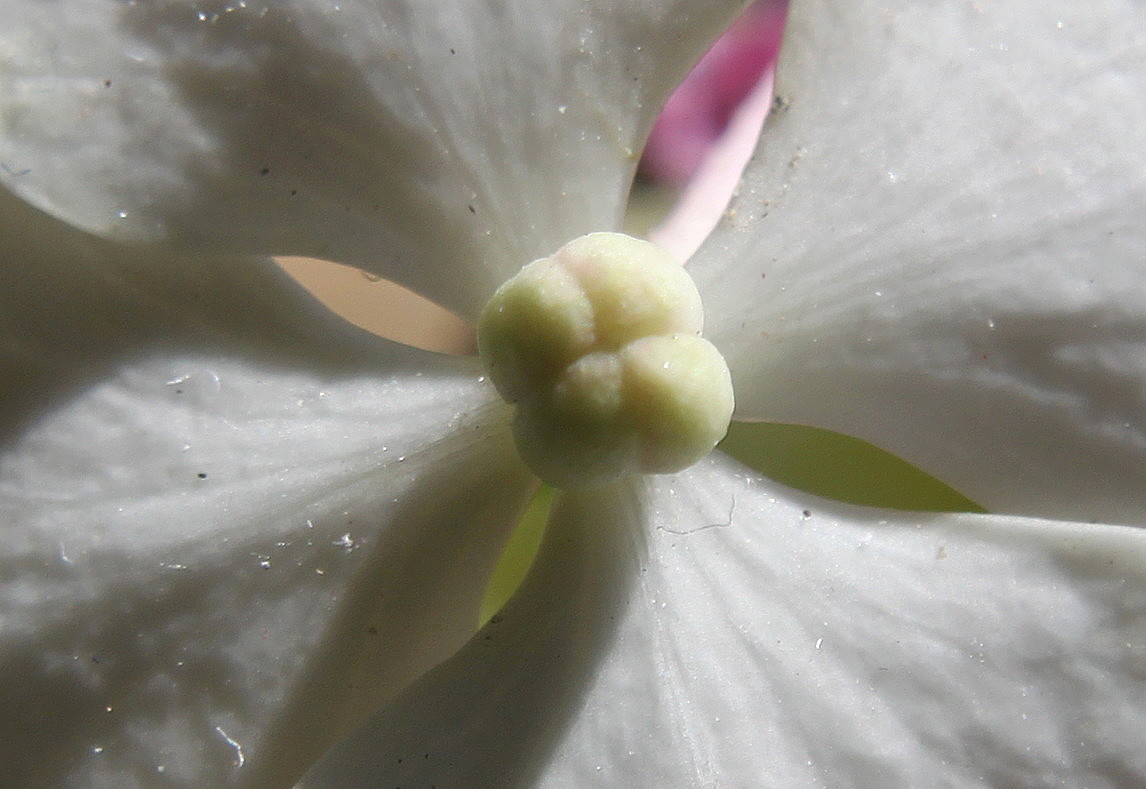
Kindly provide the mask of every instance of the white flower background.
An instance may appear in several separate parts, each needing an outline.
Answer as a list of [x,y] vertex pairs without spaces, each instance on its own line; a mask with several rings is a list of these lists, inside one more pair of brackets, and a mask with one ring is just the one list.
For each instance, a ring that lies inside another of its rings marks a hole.
[[687,264],[705,296],[708,335],[730,361],[741,419],[811,424],[864,438],[931,472],[994,514],[919,514],[849,506],[785,488],[717,453],[688,471],[558,496],[536,565],[506,609],[474,634],[489,571],[537,483],[518,460],[507,430],[509,411],[482,377],[480,361],[413,350],[354,330],[310,299],[264,255],[309,255],[353,264],[407,286],[472,320],[492,290],[522,265],[582,233],[617,228],[641,143],[663,98],[743,3],[720,0],[420,0],[247,2],[0,1],[0,372],[0,758],[7,785],[24,787],[981,786],[1137,787],[1146,777],[1146,299],[1145,9],[1137,0],[952,2],[794,0],[776,80],[784,108],[773,115],[726,218]]

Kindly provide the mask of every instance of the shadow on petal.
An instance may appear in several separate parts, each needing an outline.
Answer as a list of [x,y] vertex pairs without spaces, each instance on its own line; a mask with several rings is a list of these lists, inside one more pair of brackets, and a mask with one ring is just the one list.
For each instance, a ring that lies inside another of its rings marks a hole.
[[632,486],[624,483],[589,494],[559,496],[538,558],[519,592],[460,653],[418,681],[364,726],[329,752],[300,784],[300,788],[426,785],[484,787],[523,786],[535,781],[578,708],[601,655],[612,638],[626,597],[639,571],[638,556],[644,510]]

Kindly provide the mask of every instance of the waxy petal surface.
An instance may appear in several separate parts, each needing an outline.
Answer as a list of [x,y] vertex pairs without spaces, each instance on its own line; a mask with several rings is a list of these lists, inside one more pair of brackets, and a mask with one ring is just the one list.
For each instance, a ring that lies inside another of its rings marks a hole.
[[69,230],[4,194],[0,209],[4,251],[0,316],[0,530],[5,548],[0,559],[0,762],[13,786],[288,786],[333,740],[430,667],[451,654],[472,634],[491,567],[533,484],[511,448],[508,417],[474,361],[412,351],[365,335],[325,312],[266,260],[156,258]]
[[864,438],[921,467],[989,509],[1086,521],[1141,523],[1146,509],[1146,239],[1146,107],[1139,88],[1146,77],[1146,42],[1139,3],[1111,0],[1085,6],[1069,2],[932,3],[820,2],[794,2],[777,77],[777,100],[753,163],[723,225],[689,265],[705,298],[709,335],[725,354],[733,372],[740,418],[811,424]]
[[[1146,779],[1140,733],[1146,720],[1146,541],[1138,529],[978,515],[913,515],[852,507],[781,488],[718,456],[676,477],[652,478],[647,497],[648,530],[635,530],[630,508],[582,509],[579,522],[556,517],[534,574],[505,612],[457,657],[425,678],[398,704],[333,752],[323,766],[336,769],[303,786],[384,786],[412,778],[439,785],[510,785],[524,777],[548,787],[625,786],[1134,786]],[[583,691],[585,661],[595,663],[580,705],[569,705],[567,693]],[[595,554],[576,548],[587,533],[609,548]],[[549,738],[567,724],[554,751]]]
[[405,285],[472,320],[495,288],[523,265],[585,232],[616,229],[643,140],[661,104],[695,58],[744,4],[741,0],[613,0],[607,3],[449,0],[230,2],[109,3],[98,0],[9,1],[0,4],[0,182],[39,207],[86,230],[120,239],[159,241],[183,250],[305,255],[354,264]]

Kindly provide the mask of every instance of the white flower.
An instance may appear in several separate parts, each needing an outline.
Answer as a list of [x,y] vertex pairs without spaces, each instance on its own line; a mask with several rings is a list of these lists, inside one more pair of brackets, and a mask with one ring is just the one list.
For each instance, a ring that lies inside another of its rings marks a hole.
[[5,532],[0,568],[0,761],[14,786],[289,786],[333,744],[302,785],[572,786],[1035,785],[1137,786],[1145,780],[1146,536],[1146,341],[1143,39],[1135,2],[801,3],[794,8],[777,88],[784,99],[726,222],[688,264],[704,295],[709,336],[730,362],[740,418],[813,423],[870,439],[943,478],[999,515],[916,515],[846,506],[782,488],[717,454],[677,476],[632,478],[602,491],[560,496],[534,571],[502,615],[470,639],[489,566],[534,484],[508,439],[508,415],[474,360],[436,357],[367,338],[328,316],[254,254],[311,254],[353,263],[413,287],[472,320],[492,291],[522,265],[582,233],[615,227],[638,145],[660,100],[737,5],[711,0],[197,3],[8,0],[0,40],[0,224],[5,282],[0,292],[0,520]]

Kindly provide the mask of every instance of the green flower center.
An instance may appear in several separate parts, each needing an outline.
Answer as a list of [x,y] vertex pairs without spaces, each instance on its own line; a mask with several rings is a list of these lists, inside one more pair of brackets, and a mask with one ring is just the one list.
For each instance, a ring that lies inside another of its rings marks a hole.
[[727,432],[734,404],[730,374],[722,356],[712,344],[700,337],[704,317],[699,293],[685,270],[656,245],[616,233],[595,233],[575,239],[552,255],[529,264],[494,293],[478,322],[478,348],[499,395],[516,406],[514,433],[520,455],[540,478],[555,487],[568,488],[604,484],[631,473],[668,473],[684,469],[706,455]]

